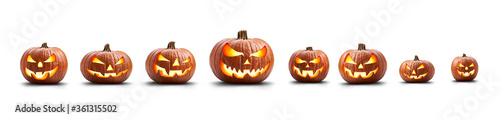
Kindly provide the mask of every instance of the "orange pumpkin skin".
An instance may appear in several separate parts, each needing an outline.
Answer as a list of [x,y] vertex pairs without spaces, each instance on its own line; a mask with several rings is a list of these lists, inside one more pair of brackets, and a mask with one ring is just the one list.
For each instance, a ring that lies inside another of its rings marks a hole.
[[261,39],[257,38],[248,38],[245,30],[241,30],[243,31],[238,32],[238,38],[230,38],[224,39],[217,43],[212,50],[210,56],[210,64],[212,71],[216,77],[222,81],[230,83],[243,84],[249,84],[260,83],[266,79],[270,74],[272,70],[274,62],[274,56],[271,48],[268,43]]
[[191,79],[194,74],[196,68],[196,64],[195,59],[193,55],[189,50],[182,48],[175,48],[175,42],[170,42],[167,48],[159,48],[152,51],[147,58],[146,63],[146,70],[150,78],[154,81],[158,83],[177,84],[186,83]]
[[384,75],[386,71],[387,67],[387,63],[385,58],[383,54],[377,50],[373,49],[366,49],[364,44],[360,43],[357,50],[348,50],[341,55],[339,62],[339,71],[343,79],[347,82],[351,84],[357,84],[374,83],[379,81]]
[[319,82],[323,81],[326,77],[328,73],[329,69],[329,60],[327,56],[323,51],[319,50],[313,50],[312,47],[307,47],[306,50],[299,50],[293,53],[289,61],[289,70],[292,77],[296,80],[300,82]]
[[132,62],[129,56],[125,53],[121,51],[112,51],[109,47],[107,43],[103,51],[94,51],[90,52],[84,56],[82,60],[80,65],[80,69],[84,77],[89,81],[93,83],[110,84],[114,84],[121,83],[127,80],[131,74],[132,70]]
[[20,65],[21,71],[25,79],[31,83],[40,84],[55,84],[61,82],[64,77],[67,71],[68,64],[66,56],[64,52],[60,49],[56,47],[47,47],[47,43],[43,43],[41,47],[34,47],[30,48],[24,52],[20,61]]
[[400,65],[399,72],[400,75],[403,80],[410,83],[416,83],[427,82],[432,79],[432,78],[434,74],[435,70],[432,63],[428,61],[424,60],[419,60],[417,55],[416,55],[414,60],[407,60],[405,61]]
[[453,77],[458,81],[470,81],[474,80],[478,73],[478,72],[479,69],[478,64],[475,58],[468,56],[467,57],[464,53],[462,57],[455,57],[453,61],[452,60],[451,70]]

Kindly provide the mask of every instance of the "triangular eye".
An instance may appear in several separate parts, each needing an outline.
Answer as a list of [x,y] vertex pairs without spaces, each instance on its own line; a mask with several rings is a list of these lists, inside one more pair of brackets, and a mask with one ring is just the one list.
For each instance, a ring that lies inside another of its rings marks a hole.
[[468,67],[474,67],[474,63],[470,63],[472,64]]
[[189,58],[182,62],[187,63],[191,61],[190,57],[187,57]]
[[95,55],[92,59],[92,63],[105,64],[103,62],[99,60]]
[[124,58],[122,56],[117,63],[115,65],[121,64],[124,63]]
[[295,58],[296,63],[304,63],[307,62],[303,60],[298,57]]
[[408,69],[410,69],[408,65],[406,64],[405,68]]
[[356,64],[351,57],[350,54],[348,54],[344,62],[347,63],[352,64]]
[[375,55],[373,54],[372,54],[369,60],[370,61],[368,61],[364,64],[372,64],[377,62],[377,59]]
[[258,57],[262,57],[266,56],[267,52],[267,49],[265,45],[264,47],[257,52],[251,54],[251,56]]
[[160,54],[159,54],[157,58],[157,61],[170,61],[164,57]]
[[56,61],[56,57],[55,54],[53,54],[45,61],[43,62],[55,62]]
[[27,59],[27,62],[34,63],[36,63],[36,61],[34,61],[32,57],[29,55],[28,55],[26,59]]
[[424,64],[423,63],[416,69],[421,69],[425,68]]
[[310,62],[310,63],[314,63],[315,64],[321,62],[321,57],[318,56],[318,57],[311,61]]
[[228,43],[226,43],[223,48],[223,54],[228,57],[231,57],[240,56],[244,54],[241,52],[236,51],[232,48],[230,47]]
[[460,67],[464,67],[459,61],[458,66]]

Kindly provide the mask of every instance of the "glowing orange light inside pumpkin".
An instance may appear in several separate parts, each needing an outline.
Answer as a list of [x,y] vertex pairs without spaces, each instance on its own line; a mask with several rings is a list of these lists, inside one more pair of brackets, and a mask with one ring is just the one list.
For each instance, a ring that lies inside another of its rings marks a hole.
[[115,65],[121,64],[125,62],[123,57],[121,57],[117,63]]
[[416,69],[421,69],[425,68],[424,64],[422,64]]
[[295,58],[296,63],[304,63],[307,62],[303,60],[298,57]]
[[321,62],[321,59],[318,55],[318,57],[311,61],[310,62],[310,63],[314,63],[315,64]]
[[95,55],[92,59],[92,63],[105,64],[103,62],[99,60]]
[[169,61],[169,60],[165,58],[165,57],[160,54],[159,54],[157,58],[158,61]]
[[352,64],[356,64],[351,57],[350,54],[348,54],[344,62],[347,63]]
[[184,61],[182,62],[187,63],[191,61],[190,57],[189,57]]
[[56,61],[56,57],[53,53],[46,61],[43,62],[55,62]]
[[370,61],[368,61],[364,64],[372,64],[377,62],[377,57],[376,59],[375,55],[372,54],[369,60]]
[[228,57],[231,57],[240,56],[244,54],[241,52],[236,51],[232,48],[230,47],[228,43],[226,43],[223,48],[223,54]]
[[265,45],[264,47],[257,52],[251,54],[251,56],[258,57],[264,57],[267,53],[267,49]]
[[27,62],[36,63],[36,61],[34,61],[32,57],[29,55],[27,57]]

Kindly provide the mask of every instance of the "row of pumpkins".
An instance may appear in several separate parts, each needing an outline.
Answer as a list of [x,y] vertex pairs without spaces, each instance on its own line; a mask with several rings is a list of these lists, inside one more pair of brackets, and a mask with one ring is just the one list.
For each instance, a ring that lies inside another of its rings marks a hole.
[[[238,31],[238,38],[226,38],[217,43],[211,51],[210,60],[211,69],[217,78],[225,82],[232,83],[259,83],[265,80],[270,74],[272,70],[274,62],[274,57],[270,45],[263,40],[258,38],[248,38],[246,30]],[[174,42],[170,42],[167,48],[159,48],[152,51],[147,58],[146,63],[146,70],[150,78],[156,82],[161,83],[185,83],[191,79],[196,69],[196,64],[194,56],[189,50],[182,48],[175,48]],[[54,84],[60,82],[65,75],[68,67],[66,56],[62,50],[56,47],[48,47],[45,42],[41,47],[33,47],[27,50],[22,56],[20,66],[24,77],[31,83],[44,84]],[[84,77],[91,82],[96,83],[122,83],[129,77],[132,71],[132,63],[130,57],[125,53],[121,51],[112,51],[107,43],[103,51],[93,51],[85,55],[82,60],[80,65],[80,69]],[[382,53],[374,49],[365,49],[365,44],[359,44],[358,49],[349,50],[343,53],[340,58],[338,66],[340,74],[345,81],[353,84],[374,83],[380,80],[385,74],[387,67],[386,59]],[[313,50],[312,47],[308,47],[304,50],[299,50],[293,53],[289,61],[289,71],[293,78],[301,82],[320,82],[327,76],[329,69],[329,61],[327,56],[322,50]],[[407,82],[428,82],[434,75],[434,68],[431,62],[424,60],[419,60],[417,55],[414,60],[408,60],[403,62],[400,67],[399,72],[402,79]],[[472,57],[464,55],[454,59],[451,66],[452,75],[458,81],[471,81],[478,75],[478,65],[476,60]]]

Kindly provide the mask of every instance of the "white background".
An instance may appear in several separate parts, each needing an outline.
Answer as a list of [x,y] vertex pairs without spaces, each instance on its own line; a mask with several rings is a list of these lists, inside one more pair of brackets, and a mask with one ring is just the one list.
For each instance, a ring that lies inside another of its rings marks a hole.
[[[1,82],[0,117],[4,119],[49,119],[54,120],[65,119],[166,119],[277,120],[356,119],[470,119],[499,119],[500,99],[497,72],[498,60],[497,53],[500,29],[500,1],[466,0],[352,0],[346,1],[308,0],[246,0],[173,0],[169,1],[153,0],[132,1],[114,0],[105,1],[97,0],[64,1],[42,0],[10,0],[0,2],[0,10]],[[236,37],[237,30],[248,30],[249,37],[265,39],[274,51],[275,65],[271,75],[263,84],[253,85],[231,85],[220,82],[211,72],[208,60],[213,44],[225,38]],[[165,47],[169,41],[176,41],[176,47],[189,49],[196,57],[197,67],[194,77],[186,85],[159,85],[152,83],[145,71],[144,62],[149,52],[157,48]],[[44,42],[48,42],[49,47],[59,47],[66,53],[69,63],[68,71],[63,81],[57,85],[30,85],[22,76],[19,66],[19,61],[22,54],[28,47],[38,47]],[[105,43],[111,43],[111,49],[125,51],[132,59],[134,68],[130,77],[124,84],[114,85],[100,85],[90,84],[81,74],[79,67],[82,57],[90,51],[102,50]],[[339,56],[347,49],[355,49],[358,42],[366,43],[368,49],[377,49],[384,54],[388,62],[388,68],[384,78],[378,84],[364,85],[348,85],[340,76],[337,68]],[[315,84],[303,84],[294,82],[288,71],[287,61],[292,53],[308,46],[322,50],[330,57],[330,73],[324,82]],[[83,102],[116,102],[120,104],[120,113],[73,113],[69,115],[62,113],[14,113],[15,105],[25,103],[52,104],[67,103],[75,104]],[[428,84],[407,84],[399,77],[398,68],[402,61],[412,59],[416,54],[423,60],[430,60],[434,65],[436,70],[434,78]],[[463,54],[475,57],[479,62],[480,70],[475,82],[455,82],[449,70],[452,59]],[[57,4],[55,12],[47,12],[39,3],[53,2]],[[36,31],[23,35],[24,26],[31,22],[37,22]],[[360,33],[356,28],[366,34],[368,39],[355,39]],[[16,34],[25,40],[13,40],[9,35]],[[373,14],[387,13],[390,17]],[[384,21],[376,21],[381,16]]]

